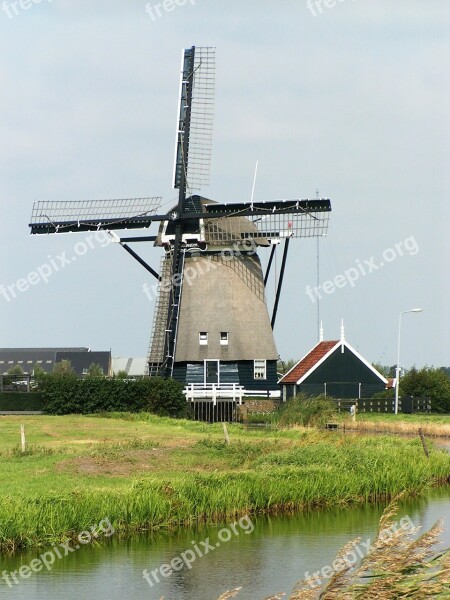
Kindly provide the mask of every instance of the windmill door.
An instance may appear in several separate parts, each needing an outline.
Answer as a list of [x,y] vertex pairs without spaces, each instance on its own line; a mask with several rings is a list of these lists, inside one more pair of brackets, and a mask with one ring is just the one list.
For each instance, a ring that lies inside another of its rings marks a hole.
[[205,384],[219,384],[219,360],[205,360]]

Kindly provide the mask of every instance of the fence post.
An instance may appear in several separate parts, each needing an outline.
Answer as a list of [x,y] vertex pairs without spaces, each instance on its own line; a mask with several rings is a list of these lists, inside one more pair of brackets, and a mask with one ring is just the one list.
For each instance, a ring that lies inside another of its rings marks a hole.
[[226,423],[224,422],[222,422],[224,434],[226,444],[229,445],[230,445],[230,440],[228,432]]
[[26,450],[26,444],[25,429],[24,425],[21,425],[20,427],[21,439],[21,450],[23,454]]
[[419,428],[418,432],[421,440],[424,452],[427,458],[429,459],[429,451],[424,437],[422,428]]

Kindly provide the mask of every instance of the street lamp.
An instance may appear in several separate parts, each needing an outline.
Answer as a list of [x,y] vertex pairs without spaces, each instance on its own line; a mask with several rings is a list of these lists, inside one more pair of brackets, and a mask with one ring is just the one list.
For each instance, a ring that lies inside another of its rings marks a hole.
[[402,315],[409,313],[417,313],[422,312],[422,308],[415,308],[405,311],[401,312],[399,316],[398,339],[397,355],[396,376],[395,401],[395,414],[398,415],[399,393],[400,366],[400,352],[401,330],[401,321]]

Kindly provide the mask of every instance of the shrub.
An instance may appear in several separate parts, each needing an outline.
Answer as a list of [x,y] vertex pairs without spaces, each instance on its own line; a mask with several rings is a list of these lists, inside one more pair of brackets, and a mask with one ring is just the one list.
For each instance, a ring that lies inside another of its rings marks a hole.
[[44,409],[47,414],[89,414],[103,412],[135,412],[146,411],[162,416],[180,417],[185,415],[186,403],[181,384],[169,379],[151,378],[136,380],[108,379],[93,377],[82,379],[48,375],[41,380],[39,389],[42,393],[44,401]]
[[43,411],[43,399],[42,394],[35,392],[30,393],[12,392],[2,392],[0,395],[0,411]]
[[292,425],[296,424],[304,426],[312,426],[319,427],[324,425],[335,417],[337,413],[334,401],[324,396],[310,397],[303,393],[301,393],[294,398],[288,401],[280,410],[279,425]]

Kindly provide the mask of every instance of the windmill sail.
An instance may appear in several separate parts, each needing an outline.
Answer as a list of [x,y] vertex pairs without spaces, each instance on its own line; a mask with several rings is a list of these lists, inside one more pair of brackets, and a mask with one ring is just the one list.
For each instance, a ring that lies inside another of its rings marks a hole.
[[205,209],[209,216],[228,214],[224,217],[204,219],[205,234],[204,238],[208,244],[217,245],[249,239],[270,239],[275,240],[293,237],[317,237],[326,235],[328,227],[331,204],[327,198],[320,200],[285,200],[253,203],[247,202],[236,204],[222,204],[212,203],[205,205]]
[[[186,190],[190,193],[208,185],[211,165],[212,141],[215,95],[215,47],[193,47],[183,51],[182,68],[180,91],[179,116],[177,130],[176,151],[174,173],[174,188],[179,189],[182,184],[182,171],[185,170]],[[192,98],[189,105],[189,85],[192,80]],[[186,135],[188,138],[186,147],[184,144]]]
[[30,225],[32,234],[44,234],[103,230],[144,228],[149,227],[161,204],[161,197],[151,197],[149,198],[139,198],[108,200],[62,201],[38,201],[34,203],[32,213]]

